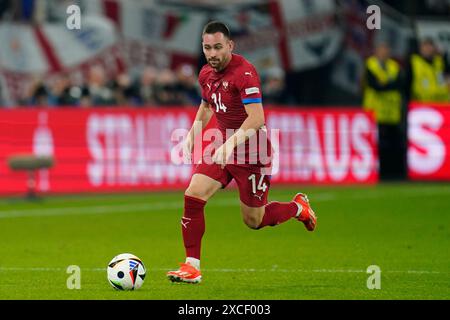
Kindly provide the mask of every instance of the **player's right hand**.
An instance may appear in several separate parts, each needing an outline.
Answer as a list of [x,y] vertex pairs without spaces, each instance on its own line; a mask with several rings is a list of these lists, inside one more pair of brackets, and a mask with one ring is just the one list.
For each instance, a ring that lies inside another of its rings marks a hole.
[[187,137],[183,143],[183,159],[185,163],[190,164],[192,163],[192,155],[194,144],[192,140],[188,138]]

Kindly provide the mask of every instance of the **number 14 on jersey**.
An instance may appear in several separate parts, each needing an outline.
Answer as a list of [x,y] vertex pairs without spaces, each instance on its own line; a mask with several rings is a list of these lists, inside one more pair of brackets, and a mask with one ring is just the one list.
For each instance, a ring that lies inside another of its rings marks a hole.
[[221,94],[219,93],[217,97],[216,93],[213,93],[211,97],[214,101],[214,103],[216,107],[216,112],[219,112],[219,110],[223,110],[223,112],[226,112],[227,108],[221,101]]

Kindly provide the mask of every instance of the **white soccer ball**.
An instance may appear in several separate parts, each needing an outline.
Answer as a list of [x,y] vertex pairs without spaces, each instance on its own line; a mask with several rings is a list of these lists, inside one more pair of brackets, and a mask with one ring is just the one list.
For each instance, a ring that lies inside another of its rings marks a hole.
[[139,289],[142,285],[144,281],[146,273],[145,267],[142,261],[136,256],[132,254],[128,253],[124,253],[116,256],[109,262],[107,270],[107,277],[109,282],[115,289],[120,290],[135,290]]

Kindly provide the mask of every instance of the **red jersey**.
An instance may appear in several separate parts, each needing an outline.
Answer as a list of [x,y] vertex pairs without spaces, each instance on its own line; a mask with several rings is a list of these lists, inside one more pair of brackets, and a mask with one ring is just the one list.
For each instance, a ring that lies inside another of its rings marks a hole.
[[[254,103],[262,103],[262,96],[260,80],[256,70],[254,66],[242,56],[236,54],[232,54],[232,58],[226,68],[217,73],[208,63],[201,69],[198,80],[201,88],[202,99],[210,105],[215,113],[217,119],[218,127],[222,133],[225,142],[226,138],[226,129],[239,129],[247,117],[244,105]],[[258,153],[260,143],[259,138],[257,144],[258,149],[249,151],[249,141],[246,142],[246,164],[250,154]],[[271,148],[269,140],[266,144],[269,151],[265,154],[270,155]],[[267,139],[266,132],[264,128],[264,138]],[[256,134],[261,137],[260,131]],[[235,160],[238,155],[235,152]],[[258,159],[258,165],[261,165]],[[262,164],[266,164],[265,160]]]
[[259,77],[253,65],[240,55],[232,54],[232,59],[224,70],[217,72],[207,63],[201,70],[198,79],[201,89],[202,99],[211,105],[215,112],[219,128],[224,134],[226,129],[238,129],[248,116],[245,111],[244,104],[262,102],[261,90]]

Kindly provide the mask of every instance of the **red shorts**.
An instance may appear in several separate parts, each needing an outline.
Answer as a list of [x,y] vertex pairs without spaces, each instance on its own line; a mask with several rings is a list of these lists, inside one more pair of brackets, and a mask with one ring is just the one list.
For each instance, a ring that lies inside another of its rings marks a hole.
[[267,204],[267,200],[270,186],[270,175],[261,174],[262,168],[257,166],[246,166],[230,164],[226,165],[223,170],[219,164],[208,164],[203,163],[196,165],[194,170],[194,174],[203,174],[221,183],[224,189],[234,178],[238,187],[241,201],[249,207],[261,207]]

